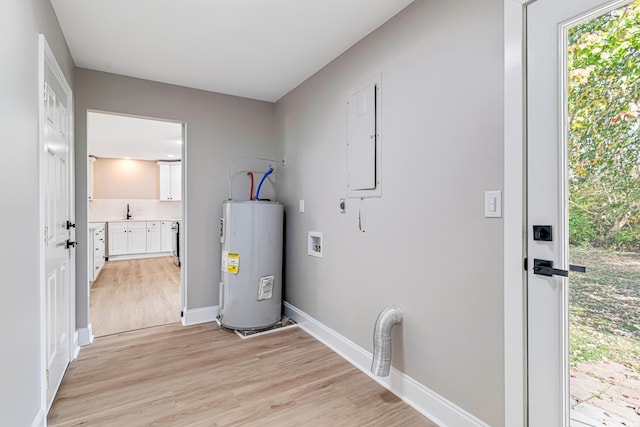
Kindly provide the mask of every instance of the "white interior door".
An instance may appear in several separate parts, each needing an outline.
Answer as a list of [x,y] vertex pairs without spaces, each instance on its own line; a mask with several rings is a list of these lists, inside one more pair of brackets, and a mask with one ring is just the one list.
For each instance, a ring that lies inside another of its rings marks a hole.
[[43,79],[41,112],[41,161],[42,191],[44,202],[44,319],[46,381],[46,406],[50,407],[70,360],[71,350],[71,309],[72,251],[68,244],[72,236],[70,231],[71,207],[70,181],[71,171],[71,114],[70,89],[59,70],[51,52],[43,40],[42,45],[42,73]]
[[[527,326],[528,340],[528,397],[529,425],[533,427],[561,426],[569,424],[568,325],[568,279],[556,274],[548,276],[536,274],[534,259],[551,261],[554,268],[568,270],[567,170],[566,87],[566,31],[579,22],[602,13],[622,3],[602,0],[538,0],[527,7],[527,104],[528,213],[527,251],[528,261],[527,284],[528,314]],[[544,231],[537,236],[533,229],[536,225],[551,226],[551,240],[544,240]]]

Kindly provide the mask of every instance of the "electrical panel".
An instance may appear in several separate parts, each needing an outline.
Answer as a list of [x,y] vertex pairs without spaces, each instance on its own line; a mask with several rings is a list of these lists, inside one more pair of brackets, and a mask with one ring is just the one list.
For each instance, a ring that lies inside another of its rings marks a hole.
[[380,123],[380,76],[376,76],[358,87],[350,90],[347,105],[347,184],[349,197],[380,197],[380,134],[379,129]]

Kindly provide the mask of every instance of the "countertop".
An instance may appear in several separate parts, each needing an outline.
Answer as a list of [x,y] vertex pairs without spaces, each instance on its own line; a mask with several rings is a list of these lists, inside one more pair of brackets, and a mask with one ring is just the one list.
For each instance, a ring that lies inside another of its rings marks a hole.
[[109,222],[124,222],[147,221],[151,222],[158,221],[182,221],[178,218],[139,218],[134,218],[128,219],[120,218],[94,219],[90,220],[89,224],[103,224]]

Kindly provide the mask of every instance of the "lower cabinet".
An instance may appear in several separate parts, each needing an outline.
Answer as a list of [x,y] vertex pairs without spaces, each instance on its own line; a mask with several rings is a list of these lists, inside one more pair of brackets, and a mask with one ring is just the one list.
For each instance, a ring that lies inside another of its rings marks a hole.
[[171,221],[113,221],[108,223],[108,234],[109,256],[151,254],[156,253],[171,252]]
[[108,232],[109,238],[109,256],[147,253],[146,221],[118,221],[116,222],[109,222]]
[[172,252],[172,229],[173,221],[161,221],[161,252]]
[[147,253],[154,253],[161,252],[162,247],[161,244],[161,226],[160,222],[147,222],[146,229],[147,234],[146,241]]
[[105,226],[103,224],[91,229],[90,240],[90,247],[89,266],[90,264],[89,279],[91,282],[95,281],[98,277],[105,263]]

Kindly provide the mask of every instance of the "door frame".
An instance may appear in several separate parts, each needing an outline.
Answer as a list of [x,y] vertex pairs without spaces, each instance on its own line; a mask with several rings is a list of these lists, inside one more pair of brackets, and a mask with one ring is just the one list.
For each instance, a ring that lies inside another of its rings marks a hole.
[[[45,61],[61,84],[67,96],[67,102],[65,106],[69,116],[67,125],[69,142],[68,174],[69,184],[69,220],[75,224],[75,170],[73,166],[75,162],[74,107],[72,90],[43,34],[38,35],[38,106],[39,110],[38,127],[38,148],[37,152],[38,172],[39,235],[43,237],[45,227],[45,191],[46,187],[44,169],[46,159],[43,155],[44,137],[44,99]],[[40,313],[41,395],[41,409],[45,417],[48,411],[47,402],[47,379],[46,375],[47,365],[46,332],[46,310],[45,245],[44,238],[40,238],[39,243],[39,258],[38,262]],[[78,334],[76,330],[75,305],[76,277],[75,273],[76,257],[76,249],[71,249],[69,256],[69,308],[68,319],[69,353],[71,361],[76,358],[80,349],[78,342]],[[70,240],[75,240],[75,234],[72,230]]]
[[526,272],[523,267],[523,261],[526,256],[526,129],[526,15],[526,7],[536,0],[504,0],[504,148],[504,197],[503,201],[504,221],[504,256],[503,263],[504,285],[504,389],[505,426],[528,426],[527,397],[527,338],[526,331],[527,323]]
[[[84,116],[85,136],[87,132],[87,113],[91,112],[96,113],[126,117],[145,119],[171,123],[180,124],[182,128],[181,161],[181,216],[180,233],[183,244],[180,249],[181,267],[180,278],[181,276],[180,293],[181,303],[180,308],[182,316],[181,323],[185,326],[185,317],[184,315],[187,311],[188,278],[187,273],[187,265],[188,261],[187,250],[187,203],[188,199],[187,180],[187,122],[184,120],[178,120],[146,114],[138,114],[119,112],[111,109],[95,108],[88,108],[83,112]],[[94,339],[92,328],[90,308],[90,284],[88,274],[89,257],[88,248],[91,237],[88,232],[89,216],[89,201],[85,194],[85,204],[86,220],[77,226],[86,232],[87,256],[86,263],[87,267],[86,286],[85,285],[86,293],[78,296],[86,298],[86,304],[85,308],[87,328],[80,332],[79,344],[83,346],[92,344]],[[85,137],[85,152],[88,157],[88,141]],[[86,184],[89,171],[85,169],[85,175],[84,182]],[[76,304],[76,296],[74,291],[74,299],[73,303]]]
[[[504,254],[503,262],[504,286],[504,349],[505,425],[514,426],[528,426],[527,341],[527,275],[523,263],[527,255],[527,193],[526,188],[527,166],[527,72],[527,47],[526,40],[527,18],[527,7],[537,0],[504,0],[503,6],[504,18],[504,143],[503,151],[504,157]],[[612,0],[602,10],[613,9],[625,1]],[[589,18],[585,15],[575,22]],[[593,10],[589,17],[600,12]]]

